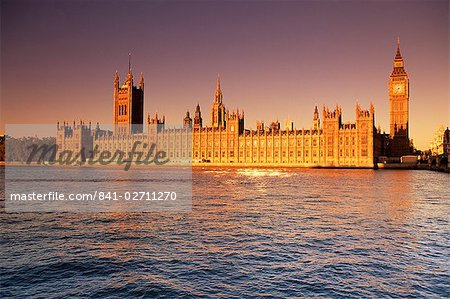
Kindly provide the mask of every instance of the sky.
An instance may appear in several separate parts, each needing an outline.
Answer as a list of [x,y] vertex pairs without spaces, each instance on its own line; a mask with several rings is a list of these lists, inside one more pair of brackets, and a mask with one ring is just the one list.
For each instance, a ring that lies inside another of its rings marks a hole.
[[4,124],[54,124],[58,121],[82,120],[108,124],[112,122],[114,70],[118,69],[121,83],[125,80],[128,64],[128,52],[132,55],[132,69],[137,83],[141,71],[145,79],[145,113],[164,113],[169,124],[181,124],[187,109],[193,113],[197,102],[201,106],[204,122],[209,125],[211,107],[218,74],[220,75],[225,107],[231,110],[238,108],[245,111],[245,128],[255,128],[257,120],[282,122],[289,117],[297,128],[310,128],[315,105],[342,106],[344,122],[354,121],[356,101],[368,110],[371,100],[375,107],[376,125],[389,132],[389,109],[388,82],[396,49],[397,37],[400,37],[402,53],[410,80],[410,136],[418,148],[425,150],[439,125],[450,126],[449,89],[449,0],[425,1],[213,1],[73,1],[39,1],[1,1],[1,82],[0,131],[4,132]]

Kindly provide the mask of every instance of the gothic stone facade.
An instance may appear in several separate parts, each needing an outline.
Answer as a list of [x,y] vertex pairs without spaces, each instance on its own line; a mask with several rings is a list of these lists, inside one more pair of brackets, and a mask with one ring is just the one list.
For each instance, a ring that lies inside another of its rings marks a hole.
[[342,109],[338,106],[333,109],[324,106],[320,117],[317,107],[314,112],[312,126],[308,129],[294,129],[292,124],[284,130],[280,129],[280,124],[275,122],[265,129],[263,123],[258,123],[256,130],[244,129],[244,111],[229,112],[225,107],[219,78],[211,107],[210,126],[204,126],[201,110],[198,104],[192,120],[188,111],[183,120],[183,127],[168,129],[165,125],[165,118],[153,117],[147,119],[147,129],[143,125],[143,101],[144,83],[142,73],[138,88],[133,85],[133,78],[130,66],[125,84],[120,87],[117,71],[114,77],[114,102],[113,117],[114,131],[103,131],[98,127],[94,130],[82,123],[78,126],[58,125],[57,140],[62,149],[95,148],[113,151],[117,149],[127,152],[131,150],[136,141],[147,145],[154,142],[168,153],[169,158],[175,161],[189,159],[196,165],[210,166],[219,165],[228,165],[324,167],[354,167],[371,168],[376,166],[379,156],[384,155],[399,157],[410,152],[409,129],[409,81],[398,44],[394,64],[394,68],[389,78],[390,124],[390,134],[382,134],[374,128],[374,108],[371,103],[369,110],[362,110],[358,103],[355,110],[356,122],[345,124],[342,120]]
[[371,104],[370,110],[362,110],[358,104],[356,106],[356,123],[342,123],[342,108],[336,107],[333,111],[323,106],[321,126],[317,106],[314,113],[312,128],[299,130],[294,129],[280,130],[280,123],[274,123],[267,129],[260,123],[257,130],[249,130],[244,128],[244,112],[232,112],[226,111],[222,101],[222,93],[219,80],[218,81],[211,111],[211,126],[203,127],[194,123],[201,123],[201,119],[194,119],[193,135],[193,165],[214,165],[293,166],[316,167],[362,167],[373,168],[376,164],[376,156],[374,152],[374,136],[376,132],[374,125],[374,108]]

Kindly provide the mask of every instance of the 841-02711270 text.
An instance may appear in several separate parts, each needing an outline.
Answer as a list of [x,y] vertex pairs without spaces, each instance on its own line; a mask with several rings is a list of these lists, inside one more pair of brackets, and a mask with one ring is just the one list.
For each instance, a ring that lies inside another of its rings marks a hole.
[[98,200],[149,200],[153,201],[164,200],[176,200],[177,196],[176,192],[170,191],[152,191],[154,192],[146,191],[136,191],[132,192],[126,192],[122,193],[116,192],[98,192]]

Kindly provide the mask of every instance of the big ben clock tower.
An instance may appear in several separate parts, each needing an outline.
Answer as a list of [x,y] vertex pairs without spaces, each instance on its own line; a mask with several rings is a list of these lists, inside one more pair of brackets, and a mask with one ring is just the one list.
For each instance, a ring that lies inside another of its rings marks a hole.
[[409,79],[404,67],[404,62],[400,50],[400,43],[398,39],[397,44],[397,51],[394,59],[393,70],[389,78],[389,88],[390,110],[390,138],[391,140],[390,145],[391,156],[398,157],[410,153],[409,136]]

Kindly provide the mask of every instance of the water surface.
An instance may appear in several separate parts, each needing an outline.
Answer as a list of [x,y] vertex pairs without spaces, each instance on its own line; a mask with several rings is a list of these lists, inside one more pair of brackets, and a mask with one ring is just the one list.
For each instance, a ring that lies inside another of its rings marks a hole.
[[[2,231],[1,280],[0,298],[32,296],[54,298],[66,296],[109,297],[251,297],[373,297],[400,296],[437,298],[450,296],[450,199],[448,174],[424,171],[393,171],[304,169],[194,168],[192,212],[178,213],[34,213],[0,214]],[[146,170],[135,168],[133,175]],[[122,171],[117,176],[127,175]]]

